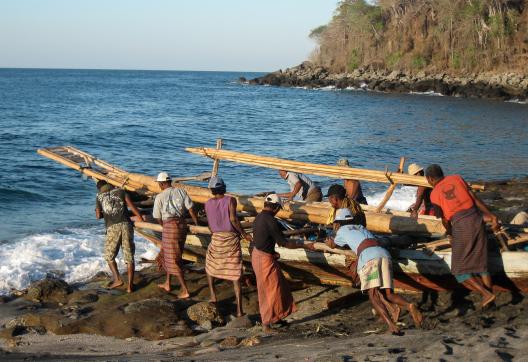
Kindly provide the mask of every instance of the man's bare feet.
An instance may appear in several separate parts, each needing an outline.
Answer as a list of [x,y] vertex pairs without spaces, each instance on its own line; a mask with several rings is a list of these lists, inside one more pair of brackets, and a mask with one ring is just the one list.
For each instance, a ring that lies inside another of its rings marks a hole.
[[410,313],[415,325],[417,328],[421,328],[423,317],[419,310],[418,309],[415,304],[411,303],[409,305],[409,313]]
[[183,291],[179,293],[178,296],[179,299],[186,299],[190,297],[190,295],[188,291]]
[[401,335],[401,332],[399,328],[394,324],[390,325],[389,326],[388,332],[394,335]]
[[496,300],[496,295],[491,293],[489,293],[489,296],[483,297],[482,304],[481,302],[481,307],[484,308],[491,304],[492,303]]
[[119,287],[123,285],[124,283],[123,281],[119,279],[120,280],[116,280],[108,284],[107,288],[112,289],[118,288]]
[[171,290],[170,285],[167,285],[167,283],[162,283],[164,284],[158,284],[158,287],[166,291],[166,292],[170,292]]
[[127,293],[132,293],[134,290],[134,285],[128,285],[127,289]]
[[266,334],[274,334],[278,333],[276,331],[272,329],[270,325],[263,324],[262,327],[263,332]]
[[214,304],[218,302],[217,301],[216,295],[215,297],[211,297],[209,300],[209,304],[210,303]]

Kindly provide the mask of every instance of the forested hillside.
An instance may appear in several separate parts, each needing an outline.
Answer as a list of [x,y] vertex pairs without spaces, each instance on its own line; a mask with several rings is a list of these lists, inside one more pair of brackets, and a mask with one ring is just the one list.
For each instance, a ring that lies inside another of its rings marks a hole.
[[328,69],[332,72],[350,72],[358,68],[385,69],[389,70],[447,72],[453,74],[464,74],[489,71],[526,73],[528,69],[528,0],[379,0],[373,4],[362,0],[343,0],[338,2],[334,15],[330,22],[313,30],[309,36],[319,44],[311,58],[312,62]]

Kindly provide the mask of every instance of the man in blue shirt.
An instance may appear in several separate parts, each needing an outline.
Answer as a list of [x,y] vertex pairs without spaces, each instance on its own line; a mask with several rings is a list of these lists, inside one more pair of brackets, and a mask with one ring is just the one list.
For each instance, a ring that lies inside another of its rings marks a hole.
[[393,291],[392,261],[389,252],[378,244],[374,235],[367,230],[364,226],[354,224],[353,217],[349,209],[338,209],[335,216],[334,227],[336,234],[335,238],[328,238],[326,242],[329,247],[333,248],[346,246],[352,250],[358,257],[356,271],[361,282],[361,290],[368,292],[370,301],[377,313],[389,327],[389,331],[395,334],[400,334],[400,331],[396,324],[397,317],[391,319],[389,310],[392,309],[390,303],[407,309],[411,315],[417,328],[421,326],[422,316],[417,307]]

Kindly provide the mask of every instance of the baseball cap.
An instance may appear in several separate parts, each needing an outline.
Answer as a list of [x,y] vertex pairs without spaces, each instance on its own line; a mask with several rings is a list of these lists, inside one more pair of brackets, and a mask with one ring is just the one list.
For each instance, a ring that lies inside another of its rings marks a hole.
[[225,184],[222,178],[217,176],[212,176],[214,177],[211,177],[208,184],[208,188],[213,189],[225,186]]
[[343,221],[353,219],[353,217],[349,209],[347,208],[341,208],[336,211],[335,221]]
[[159,182],[163,182],[170,181],[171,179],[167,172],[160,172],[157,177],[156,181]]
[[277,194],[273,193],[271,194],[270,194],[265,197],[265,201],[271,203],[277,204],[281,206],[282,208],[282,203],[281,199]]

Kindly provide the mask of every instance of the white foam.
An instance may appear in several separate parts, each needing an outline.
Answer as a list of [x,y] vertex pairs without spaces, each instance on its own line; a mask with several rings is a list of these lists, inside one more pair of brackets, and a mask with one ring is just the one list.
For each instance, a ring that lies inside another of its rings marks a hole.
[[524,99],[526,100],[515,99],[511,99],[506,101],[508,103],[527,104],[528,104],[528,100]]
[[409,92],[409,94],[420,95],[437,96],[445,96],[441,93],[435,92],[431,90],[429,91],[421,92],[413,91]]
[[[12,242],[3,244],[0,249],[0,294],[7,294],[13,289],[22,289],[27,287],[32,281],[44,278],[49,271],[59,271],[64,274],[64,279],[69,283],[85,281],[101,271],[109,272],[107,264],[103,259],[104,229],[103,225],[84,228],[64,228],[54,232],[31,235]],[[149,242],[140,237],[135,237],[136,249],[136,262],[142,257],[152,259],[156,256],[158,249]],[[117,258],[119,268],[122,272],[125,266],[120,252]],[[136,268],[141,269],[141,265],[136,264]]]
[[[416,187],[410,186],[402,186],[396,188],[393,194],[387,203],[385,207],[389,209],[401,211],[406,211],[410,205],[414,203],[416,195]],[[370,205],[376,205],[380,203],[384,196],[386,192],[382,191],[383,192],[377,192],[371,195],[366,195],[367,201]]]

